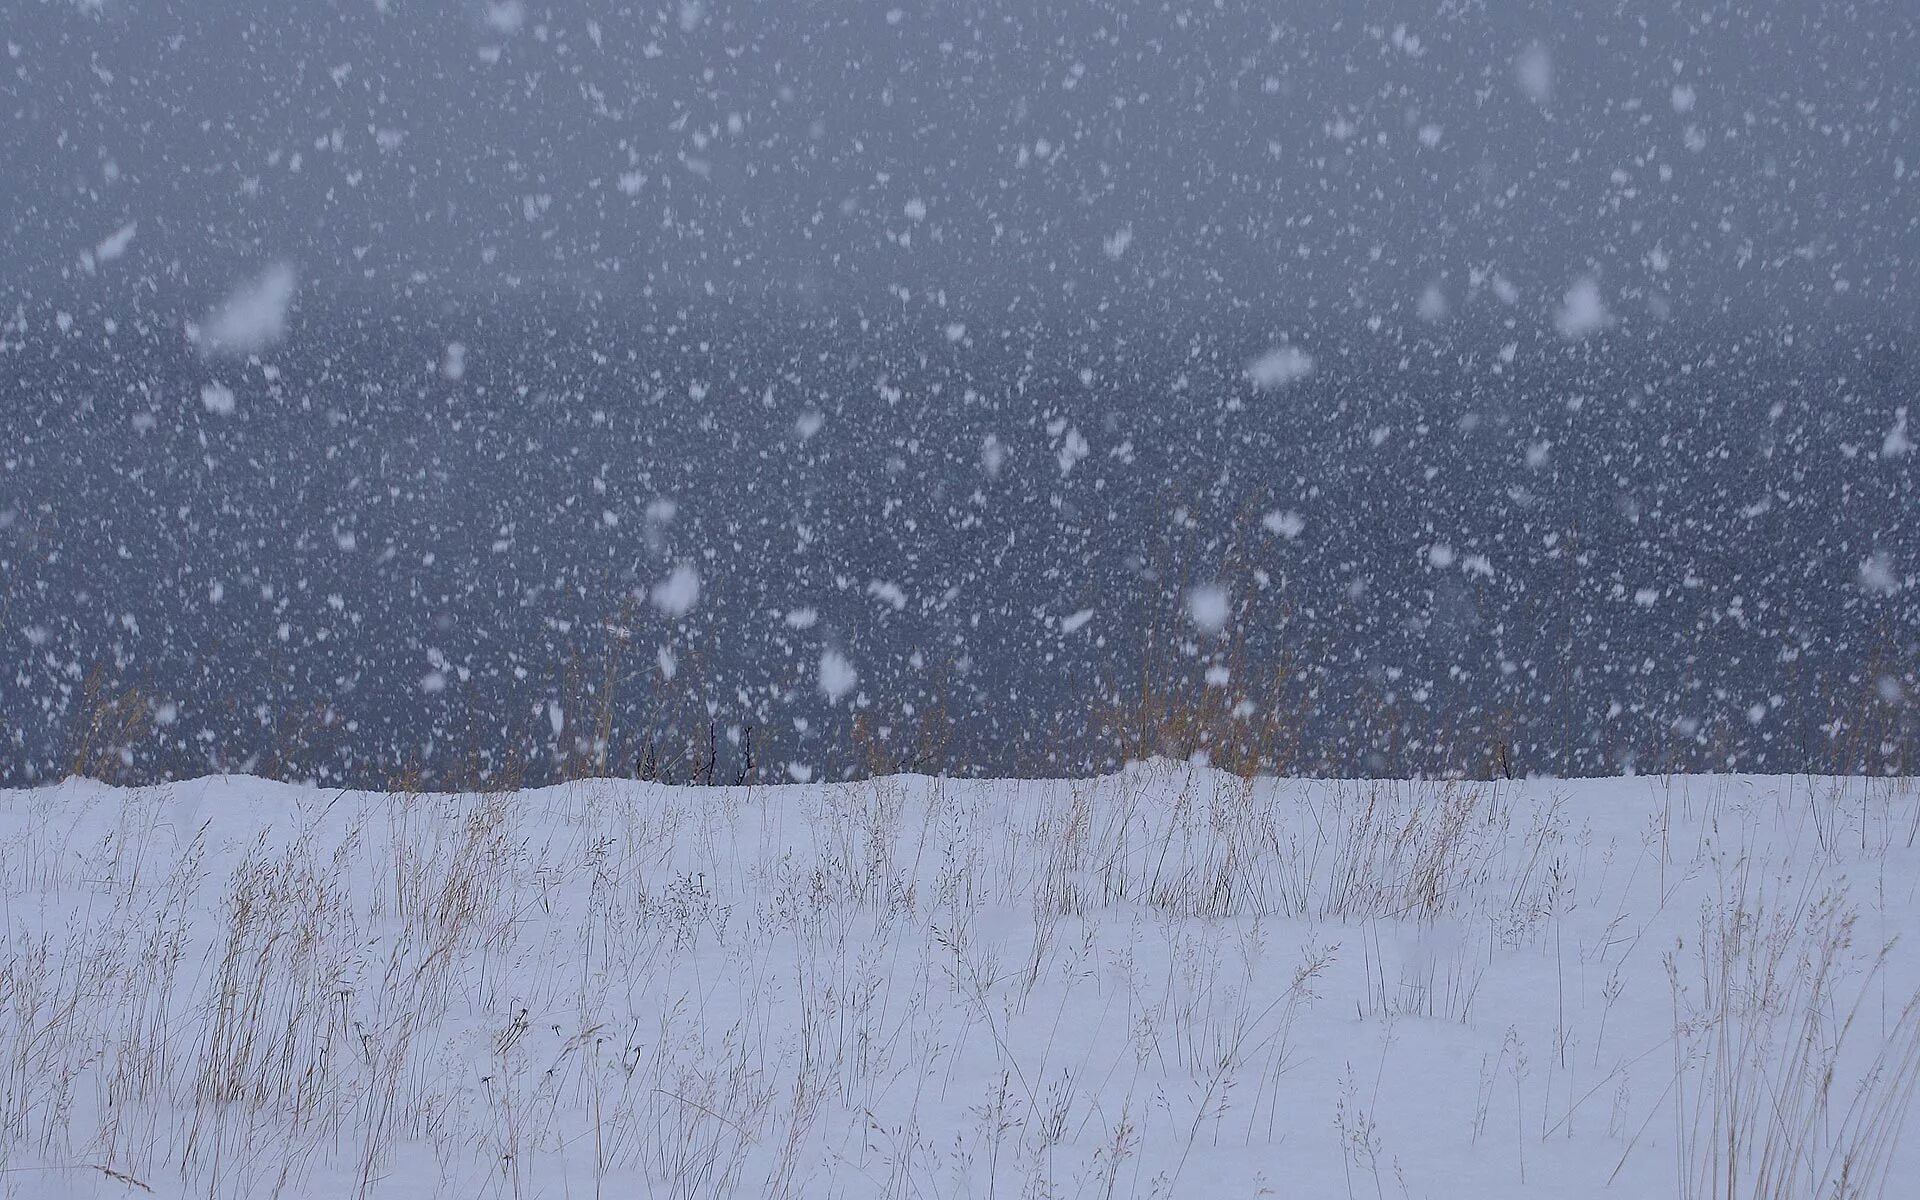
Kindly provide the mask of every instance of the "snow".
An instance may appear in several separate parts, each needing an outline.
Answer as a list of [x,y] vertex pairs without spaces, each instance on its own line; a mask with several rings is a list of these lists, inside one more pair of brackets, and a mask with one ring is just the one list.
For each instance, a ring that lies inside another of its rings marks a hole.
[[1060,432],[1053,434],[1058,439],[1056,447],[1056,459],[1062,477],[1067,476],[1078,463],[1087,458],[1091,451],[1090,444],[1082,433],[1075,427],[1067,426]]
[[981,443],[980,460],[982,468],[989,477],[997,477],[1005,465],[1008,455],[1007,449],[996,435],[986,434]]
[[98,266],[122,257],[130,246],[137,232],[137,222],[128,222],[96,244],[91,252],[82,256],[82,267],[91,274]]
[[486,5],[482,14],[485,25],[494,32],[510,36],[519,32],[526,20],[525,5],[519,0],[500,0]]
[[1891,557],[1884,551],[1877,551],[1860,563],[1859,578],[1861,588],[1874,595],[1891,595],[1901,588],[1901,579],[1893,564]]
[[796,630],[802,630],[812,628],[819,621],[819,615],[816,609],[808,607],[789,610],[785,615],[784,621],[787,626]]
[[666,616],[676,619],[684,617],[693,610],[700,596],[700,576],[696,567],[689,563],[683,563],[676,566],[666,579],[656,584],[651,591],[651,600],[655,608]]
[[236,395],[232,389],[218,382],[210,382],[202,386],[200,394],[201,402],[206,411],[217,416],[231,416],[236,410]]
[[858,680],[858,673],[850,660],[838,650],[829,649],[823,652],[818,665],[818,681],[821,692],[832,702],[837,703],[853,690]]
[[[563,662],[621,661],[621,708],[566,694],[567,734],[637,740],[663,674],[703,725],[758,733],[750,756],[839,782],[869,759],[846,735],[856,717],[898,739],[936,707],[966,710],[937,764],[964,773],[1108,765],[1104,711],[1154,660],[1189,691],[1231,667],[1229,715],[1258,687],[1285,695],[1303,770],[1451,770],[1478,759],[1493,728],[1529,746],[1528,769],[1607,772],[1643,756],[1699,768],[1860,768],[1912,758],[1920,602],[1910,406],[1916,387],[1912,125],[1920,94],[1897,5],[1826,6],[1794,36],[1756,40],[1740,21],[1549,6],[1519,22],[1483,4],[1385,19],[1180,1],[1148,19],[881,8],[830,20],[784,5],[743,21],[717,4],[373,3],[292,6],[240,56],[174,4],[111,4],[84,22],[58,3],[8,23],[5,59],[21,196],[6,238],[0,352],[13,401],[0,455],[0,631],[0,782],[57,779],[107,699],[179,707],[163,732],[140,710],[104,752],[140,782],[247,764],[365,788],[412,762],[429,782],[467,781],[475,729],[541,740]],[[532,753],[529,780],[574,769]]]
[[1282,344],[1267,351],[1252,361],[1246,368],[1246,375],[1256,388],[1263,390],[1279,388],[1307,377],[1314,371],[1314,361],[1311,355],[1295,346]]
[[238,286],[208,314],[205,320],[192,334],[203,352],[216,355],[243,356],[257,353],[285,337],[288,313],[294,297],[296,282],[295,270],[287,263],[276,263]]
[[1187,614],[1194,626],[1203,633],[1216,636],[1223,631],[1230,616],[1230,597],[1227,589],[1215,583],[1191,588],[1187,596]]
[[1582,277],[1574,282],[1564,295],[1561,307],[1555,318],[1555,326],[1562,337],[1571,340],[1578,340],[1604,329],[1611,320],[1597,281],[1591,277]]
[[1296,511],[1270,511],[1262,517],[1262,525],[1268,531],[1289,540],[1295,540],[1304,532],[1306,523],[1304,517]]
[[[1843,1161],[1863,1196],[1920,1168],[1912,1111],[1896,1102],[1876,1142],[1855,1128],[1920,1061],[1920,955],[1901,938],[1920,921],[1919,797],[1912,780],[1726,776],[1478,783],[1256,781],[1158,759],[1094,781],[927,780],[700,789],[600,780],[490,797],[362,793],[222,776],[126,792],[83,781],[0,795],[0,890],[8,920],[0,1041],[14,1058],[0,1088],[0,1195],[41,1200],[123,1197],[813,1196],[1563,1196],[1706,1195],[1733,1173],[1767,1195],[1827,1195]],[[1761,1189],[1767,1171],[1788,1173],[1793,1188]]]
[[1899,457],[1910,453],[1914,448],[1914,443],[1908,431],[1908,409],[1901,405],[1896,411],[1894,424],[1888,431],[1882,441],[1881,452],[1882,457],[1889,458]]
[[1515,75],[1521,91],[1536,104],[1545,105],[1551,98],[1553,83],[1553,66],[1551,54],[1546,46],[1535,41],[1522,50],[1515,60]]

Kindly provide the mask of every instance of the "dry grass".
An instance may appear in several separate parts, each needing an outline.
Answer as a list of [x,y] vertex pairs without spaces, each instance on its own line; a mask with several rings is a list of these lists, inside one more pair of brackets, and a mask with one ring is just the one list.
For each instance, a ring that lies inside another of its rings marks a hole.
[[[1289,619],[1286,598],[1222,568],[1237,607],[1227,635],[1203,637],[1178,612],[1145,626],[1137,662],[1095,693],[1049,716],[1018,771],[1038,777],[1106,770],[1157,757],[1203,763],[1242,777],[1320,774],[1514,780],[1565,764],[1577,740],[1573,729],[1541,727],[1564,716],[1429,702],[1389,684],[1357,683],[1341,692],[1283,645]],[[749,715],[724,699],[701,652],[682,647],[669,674],[651,654],[636,654],[629,613],[595,627],[556,667],[509,700],[457,688],[428,756],[358,771],[357,787],[404,779],[441,790],[515,790],[525,784],[616,778],[700,786],[741,786],[780,779],[767,765],[812,760],[815,777],[867,778],[895,773],[972,774],[980,767],[982,724],[952,711],[939,669],[924,688],[931,700],[808,718],[808,735],[796,735],[783,714]],[[1909,778],[1920,746],[1920,712],[1904,698],[1920,690],[1920,675],[1897,653],[1873,658],[1849,688],[1803,701],[1830,716],[1794,750],[1755,728],[1744,714],[1676,724],[1645,753],[1615,752],[1609,761],[1672,773],[1730,770],[1758,736],[1775,761],[1822,772]],[[155,715],[170,710],[142,688],[97,665],[88,676],[69,723],[61,766],[70,775],[128,784],[154,781],[169,732]],[[348,723],[332,704],[257,704],[242,725],[258,729],[258,744],[211,763],[211,769],[295,781],[332,780]],[[1246,631],[1258,628],[1268,640],[1256,652]]]
[[152,706],[138,687],[109,688],[104,668],[97,666],[86,676],[78,726],[71,736],[69,775],[115,782],[128,775],[135,762],[135,747],[153,729]]
[[[1706,1200],[1871,1196],[1886,1183],[1895,1140],[1903,1134],[1920,1073],[1920,993],[1875,1014],[1876,985],[1893,945],[1874,946],[1864,964],[1854,959],[1858,912],[1836,891],[1813,895],[1754,877],[1746,864],[1738,864],[1723,901],[1702,909],[1697,936],[1666,956],[1675,1027],[1675,1141],[1680,1150],[1679,1195]],[[1862,1037],[1877,1046],[1855,1079],[1837,1078],[1836,1067]]]
[[[1472,1171],[1483,1186],[1648,1187],[1696,1198],[1878,1196],[1896,1162],[1920,1068],[1920,973],[1883,924],[1910,862],[1915,793],[1907,782],[1804,781],[1757,793],[1733,780],[1636,784],[1654,804],[1644,824],[1609,827],[1566,786],[1467,782],[1282,784],[1158,761],[1100,781],[984,785],[899,777],[805,789],[677,789],[591,780],[537,793],[365,795],[224,784],[242,812],[199,812],[194,789],[18,793],[0,852],[7,952],[0,966],[0,1193],[175,1191],[201,1195],[1176,1196],[1239,1162],[1377,1198]],[[1461,1070],[1409,1089],[1395,1085],[1410,1029],[1455,1029]],[[1435,1103],[1473,1116],[1455,1161],[1403,1136]]]

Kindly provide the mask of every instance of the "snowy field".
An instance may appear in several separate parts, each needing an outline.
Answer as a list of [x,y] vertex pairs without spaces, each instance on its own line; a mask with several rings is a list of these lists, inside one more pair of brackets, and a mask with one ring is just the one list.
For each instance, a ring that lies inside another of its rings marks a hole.
[[1514,783],[1250,783],[1198,768],[1157,761],[1095,782],[984,783],[898,778],[859,784],[695,790],[601,781],[494,796],[366,795],[224,777],[127,792],[82,782],[0,795],[0,1192],[9,1197],[1186,1197],[1895,1196],[1920,1167],[1908,1106],[1920,1068],[1920,946],[1908,939],[1920,910],[1920,796],[1910,781],[1715,776]]

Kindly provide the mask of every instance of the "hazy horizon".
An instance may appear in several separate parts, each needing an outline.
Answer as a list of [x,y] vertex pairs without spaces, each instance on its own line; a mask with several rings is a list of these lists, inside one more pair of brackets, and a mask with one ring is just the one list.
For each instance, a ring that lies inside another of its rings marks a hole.
[[182,4],[33,0],[1,36],[0,102],[12,125],[0,148],[0,272],[12,302],[84,307],[129,290],[183,321],[274,262],[322,293],[354,285],[415,298],[537,290],[586,296],[787,297],[828,308],[982,320],[1028,312],[1115,318],[1254,306],[1284,321],[1338,311],[1410,324],[1511,307],[1539,316],[1587,280],[1613,316],[1693,318],[1730,311],[1805,321],[1846,314],[1912,326],[1920,219],[1918,24],[1893,5],[1793,4],[1605,14],[1544,4],[1440,4],[1419,12],[1363,3],[1287,13],[1268,6],[707,4],[522,3]]

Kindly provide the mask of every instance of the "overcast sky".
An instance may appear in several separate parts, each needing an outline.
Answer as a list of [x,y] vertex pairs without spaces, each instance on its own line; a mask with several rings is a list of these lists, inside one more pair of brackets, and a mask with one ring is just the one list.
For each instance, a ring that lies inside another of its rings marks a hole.
[[0,0],[0,281],[12,306],[128,298],[164,312],[201,312],[237,280],[284,262],[308,293],[350,286],[457,294],[536,285],[606,294],[786,295],[807,303],[1189,313],[1246,304],[1294,315],[1447,319],[1503,307],[1538,320],[1584,278],[1617,313],[1825,317],[1839,311],[1912,322],[1920,231],[1920,8],[1894,1],[1664,5],[1312,3],[691,3],[236,0]]

